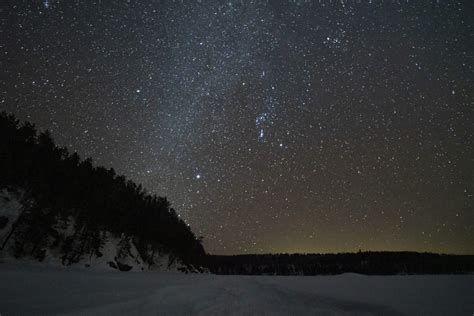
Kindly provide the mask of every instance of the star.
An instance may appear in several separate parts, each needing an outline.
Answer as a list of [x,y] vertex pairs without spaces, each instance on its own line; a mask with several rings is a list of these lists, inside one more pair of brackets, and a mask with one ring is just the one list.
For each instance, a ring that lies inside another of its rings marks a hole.
[[336,252],[357,251],[362,244],[366,250],[410,250],[472,254],[472,177],[468,176],[474,152],[472,124],[472,51],[469,40],[471,17],[468,2],[437,3],[405,2],[246,1],[228,4],[194,1],[111,1],[93,2],[43,0],[37,3],[19,0],[5,15],[5,21],[17,21],[2,26],[0,93],[0,110],[15,114],[22,121],[32,121],[40,130],[49,129],[55,141],[84,158],[91,157],[94,165],[114,169],[115,173],[142,185],[149,193],[167,197],[177,212],[203,238],[206,252],[229,254],[277,252]]

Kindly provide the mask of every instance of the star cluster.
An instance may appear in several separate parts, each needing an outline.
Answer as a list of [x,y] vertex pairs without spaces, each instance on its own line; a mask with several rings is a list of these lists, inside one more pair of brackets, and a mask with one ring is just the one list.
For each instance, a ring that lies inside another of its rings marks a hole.
[[156,1],[80,1],[42,0],[0,4],[0,108],[50,130],[58,143],[75,151],[144,185],[149,192],[167,196],[178,213],[204,241],[207,252],[222,254],[285,252],[330,252],[366,250],[410,250],[473,254],[474,192],[473,30],[470,1]]

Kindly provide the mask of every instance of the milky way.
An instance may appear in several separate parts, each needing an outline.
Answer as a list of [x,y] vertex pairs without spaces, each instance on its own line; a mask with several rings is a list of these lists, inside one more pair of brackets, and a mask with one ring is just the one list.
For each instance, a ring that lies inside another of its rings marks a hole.
[[167,196],[180,216],[192,227],[210,253],[329,252],[368,250],[410,250],[473,254],[474,190],[473,32],[472,17],[473,7],[470,1],[137,1],[44,1],[18,1],[1,4],[0,63],[0,108],[51,131],[56,142],[85,157],[91,156],[96,164],[112,168],[144,186],[149,192]]

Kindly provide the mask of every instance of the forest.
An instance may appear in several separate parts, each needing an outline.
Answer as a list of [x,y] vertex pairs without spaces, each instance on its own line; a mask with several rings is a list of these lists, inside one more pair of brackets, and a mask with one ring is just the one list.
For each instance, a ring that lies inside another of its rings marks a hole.
[[[12,245],[12,251],[15,258],[30,257],[42,261],[48,249],[56,249],[62,254],[62,263],[66,265],[75,263],[85,256],[101,256],[101,249],[105,241],[105,231],[116,237],[121,237],[121,251],[126,253],[133,242],[145,264],[152,265],[159,254],[166,253],[173,259],[178,259],[185,264],[200,265],[205,252],[200,240],[194,234],[189,227],[178,215],[166,198],[148,194],[141,186],[115,173],[114,169],[94,166],[91,159],[81,159],[76,152],[70,153],[66,148],[57,146],[48,131],[38,132],[34,125],[28,122],[21,124],[14,116],[3,112],[0,116],[0,189],[6,189],[21,196],[22,210],[16,221],[10,225],[11,229],[0,245],[0,251],[5,248],[7,243]],[[69,237],[52,228],[65,223],[74,225],[74,234]],[[8,218],[0,215],[0,230],[8,225]]]
[[332,275],[352,272],[361,274],[372,275],[417,274],[468,274],[474,272],[474,255],[454,255],[412,252],[360,252],[354,253],[318,254],[267,254],[261,255],[207,256],[207,266],[211,272],[216,274],[251,275]]

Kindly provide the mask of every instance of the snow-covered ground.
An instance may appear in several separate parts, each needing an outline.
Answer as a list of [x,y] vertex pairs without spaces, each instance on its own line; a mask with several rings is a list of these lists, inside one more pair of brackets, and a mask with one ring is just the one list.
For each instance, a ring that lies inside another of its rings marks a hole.
[[352,274],[336,276],[301,277],[240,276],[188,275],[173,273],[104,271],[67,268],[4,264],[0,265],[0,315],[71,314],[94,315],[309,315],[474,315],[474,276],[367,276]]

